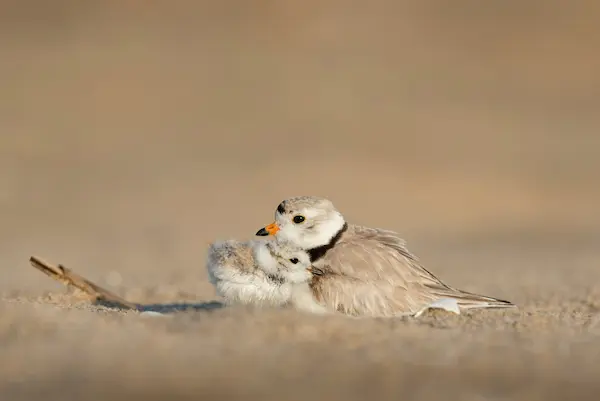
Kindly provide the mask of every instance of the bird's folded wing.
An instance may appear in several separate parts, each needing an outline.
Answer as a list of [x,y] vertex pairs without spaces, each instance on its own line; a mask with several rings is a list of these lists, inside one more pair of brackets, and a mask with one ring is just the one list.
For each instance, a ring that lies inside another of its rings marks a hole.
[[329,274],[343,276],[367,283],[376,286],[389,285],[394,288],[397,297],[399,291],[406,291],[400,295],[405,303],[433,301],[442,298],[455,298],[463,308],[498,307],[513,307],[512,303],[503,300],[467,292],[448,286],[432,273],[423,267],[415,256],[409,252],[404,241],[395,233],[391,231],[354,226],[354,230],[327,253],[323,262],[323,270]]
[[385,230],[354,226],[351,231],[333,248],[326,254],[323,262],[324,268],[332,273],[346,276],[365,281],[386,281],[393,285],[428,285],[434,287],[449,288],[434,275],[423,267],[415,256],[409,252],[406,246],[406,242],[393,232]]
[[392,285],[387,282],[377,281],[367,282],[344,276],[327,275],[315,279],[312,285],[313,295],[318,302],[329,310],[340,312],[346,315],[380,317],[391,317],[413,312],[419,309],[420,305],[424,305],[424,301],[417,299],[410,299],[410,295],[405,287]]

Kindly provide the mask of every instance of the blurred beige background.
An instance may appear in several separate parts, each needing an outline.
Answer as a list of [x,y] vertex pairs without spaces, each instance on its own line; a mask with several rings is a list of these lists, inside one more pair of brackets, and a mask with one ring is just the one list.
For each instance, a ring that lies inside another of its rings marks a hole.
[[27,258],[33,254],[72,266],[101,279],[112,269],[122,273],[125,286],[146,286],[167,281],[195,292],[204,283],[203,258],[207,243],[222,237],[248,237],[269,221],[279,200],[302,193],[329,197],[353,222],[393,229],[403,234],[421,257],[428,255],[428,242],[464,238],[541,236],[558,243],[597,240],[600,224],[598,179],[600,171],[600,35],[597,27],[600,5],[571,2],[462,1],[457,3],[389,1],[361,2],[326,1],[180,2],[105,2],[101,5],[71,1],[45,2],[32,0],[4,2],[1,19],[0,176],[2,290],[50,288],[47,279],[28,270]]
[[[530,400],[596,399],[600,294],[600,27],[600,3],[591,1],[295,1],[104,1],[3,1],[0,16],[0,292],[4,297],[0,324],[2,393],[19,388],[24,399],[79,399],[125,388],[149,401],[160,394],[198,394],[200,388],[229,399],[308,399],[311,392],[347,401],[368,395],[395,400],[406,387],[405,399],[477,399],[494,393]],[[329,197],[352,222],[396,230],[428,268],[452,285],[517,302],[520,312],[417,323],[325,321],[282,312],[264,313],[237,310],[147,325],[132,318],[14,304],[14,299],[64,291],[61,287],[28,266],[31,254],[68,266],[136,302],[204,301],[216,298],[203,269],[206,246],[217,238],[249,238],[270,220],[279,201],[302,193]],[[315,374],[314,364],[338,375]],[[16,386],[33,377],[40,386]]]

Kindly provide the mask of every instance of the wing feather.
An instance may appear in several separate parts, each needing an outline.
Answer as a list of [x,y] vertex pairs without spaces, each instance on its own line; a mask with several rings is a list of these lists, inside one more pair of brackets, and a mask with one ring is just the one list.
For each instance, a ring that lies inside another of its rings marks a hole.
[[444,283],[436,276],[422,266],[417,257],[406,248],[406,242],[393,231],[351,225],[348,230],[337,244],[320,260],[314,265],[325,273],[315,281],[314,290],[316,296],[330,308],[350,314],[367,314],[377,316],[391,316],[403,313],[414,312],[425,305],[441,298],[455,298],[462,308],[509,307],[515,306],[507,301],[470,293],[453,288]]

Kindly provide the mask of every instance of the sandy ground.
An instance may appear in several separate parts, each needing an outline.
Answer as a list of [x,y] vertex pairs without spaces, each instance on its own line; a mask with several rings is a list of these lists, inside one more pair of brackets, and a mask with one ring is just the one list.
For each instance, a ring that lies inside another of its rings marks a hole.
[[[4,1],[0,21],[0,211],[0,399],[8,400],[405,400],[597,400],[600,389],[600,185],[600,28],[600,7],[592,2],[459,1],[447,2],[236,1],[230,2],[106,2],[96,6],[73,1]],[[218,299],[205,276],[205,246],[218,238],[248,238],[270,221],[280,200],[299,194],[329,196],[350,221],[399,231],[427,267],[453,286],[514,301],[520,310],[479,312],[458,316],[435,314],[416,321],[312,316],[286,310],[261,310],[239,307],[180,312],[161,319],[93,307],[65,294],[65,289],[29,266],[31,254],[67,266],[132,301],[153,305],[202,305]]]

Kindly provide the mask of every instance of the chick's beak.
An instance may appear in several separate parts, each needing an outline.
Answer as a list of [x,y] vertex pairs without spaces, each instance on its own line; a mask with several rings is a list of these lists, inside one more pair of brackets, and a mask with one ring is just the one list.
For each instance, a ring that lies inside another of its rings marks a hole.
[[256,234],[258,236],[265,236],[274,235],[279,231],[279,227],[275,222],[271,224],[270,224],[265,227],[260,229]]

